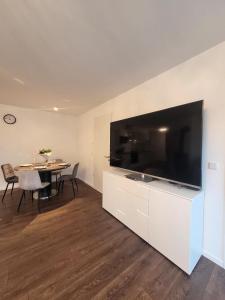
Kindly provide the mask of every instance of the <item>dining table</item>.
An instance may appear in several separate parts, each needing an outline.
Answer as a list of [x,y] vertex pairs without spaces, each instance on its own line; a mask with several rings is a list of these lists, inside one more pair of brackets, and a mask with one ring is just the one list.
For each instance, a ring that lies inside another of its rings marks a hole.
[[[48,199],[57,195],[58,191],[57,192],[57,187],[55,188],[53,187],[52,182],[52,172],[57,171],[62,171],[68,168],[72,165],[69,163],[52,163],[48,162],[50,163],[39,164],[41,163],[36,164],[38,163],[31,164],[33,163],[23,164],[19,165],[14,168],[15,172],[21,172],[19,171],[27,172],[35,170],[38,171],[40,176],[41,182],[46,182],[50,183],[48,186],[40,190],[38,195],[39,199],[43,200]],[[34,198],[36,198],[35,195],[34,193]]]

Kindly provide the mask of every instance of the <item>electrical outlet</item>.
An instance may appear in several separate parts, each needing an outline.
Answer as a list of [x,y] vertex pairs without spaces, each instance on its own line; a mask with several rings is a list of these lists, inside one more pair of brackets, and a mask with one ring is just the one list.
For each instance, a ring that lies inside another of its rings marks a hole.
[[217,163],[215,162],[208,162],[208,169],[213,170],[217,170]]

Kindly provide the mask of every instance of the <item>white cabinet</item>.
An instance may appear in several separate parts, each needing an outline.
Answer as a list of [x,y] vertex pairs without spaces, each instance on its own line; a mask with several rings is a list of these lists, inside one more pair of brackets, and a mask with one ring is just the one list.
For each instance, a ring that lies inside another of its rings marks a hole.
[[106,171],[103,177],[103,208],[109,212],[128,227],[187,273],[190,274],[197,263],[202,253],[203,219],[203,193],[199,191],[195,191],[184,188],[180,188],[163,181],[154,181],[150,183],[135,182],[124,177],[124,173],[117,171]]

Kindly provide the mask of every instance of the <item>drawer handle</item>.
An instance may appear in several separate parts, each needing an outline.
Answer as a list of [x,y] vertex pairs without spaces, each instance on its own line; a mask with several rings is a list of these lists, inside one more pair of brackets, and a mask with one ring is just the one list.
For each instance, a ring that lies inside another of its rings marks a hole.
[[117,208],[117,212],[125,216],[125,213],[122,211],[118,209]]
[[142,210],[137,209],[137,212],[141,215],[145,217],[148,217],[146,214],[141,211]]

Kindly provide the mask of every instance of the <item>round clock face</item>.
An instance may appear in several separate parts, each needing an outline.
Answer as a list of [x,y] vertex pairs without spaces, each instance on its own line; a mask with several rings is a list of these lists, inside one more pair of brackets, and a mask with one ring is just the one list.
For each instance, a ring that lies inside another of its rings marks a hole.
[[10,114],[6,114],[3,118],[5,122],[5,123],[10,124],[15,124],[16,122],[16,117],[14,115]]

